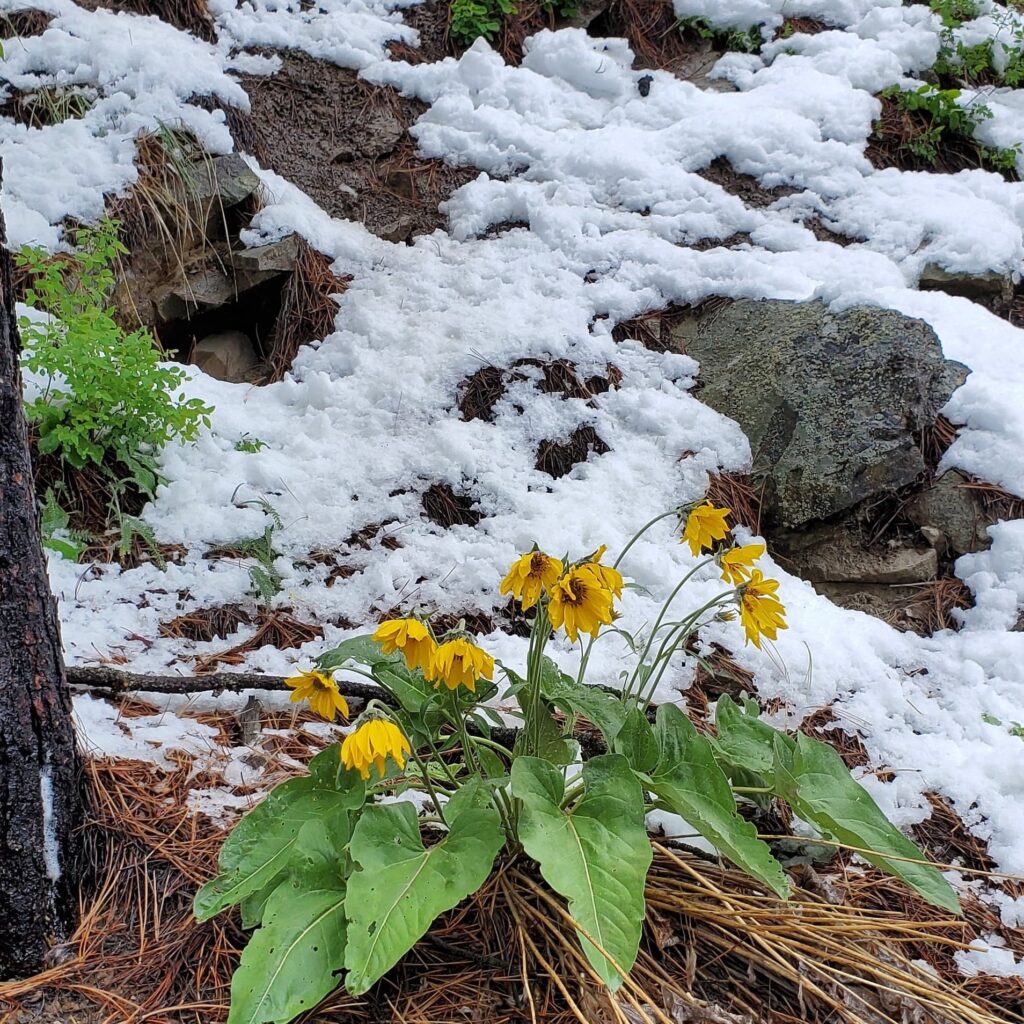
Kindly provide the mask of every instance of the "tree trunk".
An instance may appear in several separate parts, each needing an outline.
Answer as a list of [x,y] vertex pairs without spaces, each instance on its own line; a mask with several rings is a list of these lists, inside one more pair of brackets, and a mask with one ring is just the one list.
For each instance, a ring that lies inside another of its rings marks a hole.
[[69,939],[77,914],[82,778],[76,747],[57,616],[41,545],[19,370],[20,339],[17,332],[12,281],[12,261],[6,246],[5,227],[0,213],[0,978],[24,976],[43,969],[49,949]]

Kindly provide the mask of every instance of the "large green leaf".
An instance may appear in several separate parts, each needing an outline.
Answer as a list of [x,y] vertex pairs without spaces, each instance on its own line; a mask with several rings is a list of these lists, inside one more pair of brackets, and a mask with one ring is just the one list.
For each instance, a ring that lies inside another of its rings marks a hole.
[[771,786],[775,765],[775,747],[777,739],[790,749],[794,749],[794,740],[754,716],[747,713],[735,703],[726,694],[717,701],[715,719],[717,735],[714,745],[715,754],[728,765],[760,776]]
[[776,745],[776,790],[791,806],[798,816],[817,827],[824,835],[846,845],[873,852],[860,854],[865,860],[901,879],[932,904],[957,913],[962,911],[954,891],[937,868],[926,862],[925,855],[890,822],[865,789],[853,779],[838,753],[829,746],[800,733],[792,752],[783,744]]
[[[564,774],[542,758],[519,757],[512,766],[513,794],[523,802],[518,834],[526,852],[538,862],[543,876],[549,885],[568,900],[571,916],[622,969],[628,971],[635,962],[645,913],[644,886],[653,851],[644,826],[643,794],[638,780],[622,754],[606,754],[591,759],[583,765],[584,796],[572,808],[562,809],[565,792]],[[615,990],[623,981],[618,969],[581,932],[580,941],[591,964],[610,988]]]
[[337,647],[320,655],[316,660],[318,670],[329,673],[341,668],[346,662],[355,661],[370,666],[383,663],[400,662],[403,656],[397,651],[389,655],[384,655],[379,645],[369,633],[347,639]]
[[[194,900],[194,912],[199,921],[207,920],[229,907],[265,890],[275,878],[288,870],[293,859],[306,847],[321,847],[325,841],[340,850],[347,838],[348,812],[361,806],[365,798],[365,788],[357,773],[345,772],[334,776],[339,788],[328,788],[330,758],[325,761],[313,759],[317,772],[309,777],[293,779],[278,786],[258,805],[241,819],[226,839],[219,858],[219,874],[200,889]],[[255,908],[250,902],[247,914],[250,918]]]
[[659,748],[655,734],[645,714],[637,707],[633,707],[626,713],[624,723],[614,738],[613,751],[624,755],[632,768],[639,772],[649,772],[659,762]]
[[345,958],[346,932],[344,885],[333,889],[304,889],[302,881],[289,879],[281,883],[268,900],[262,925],[251,937],[232,980],[229,1024],[285,1024],[301,1013],[310,1009],[337,986]]
[[347,986],[352,995],[364,993],[422,937],[436,917],[478,889],[489,876],[494,860],[504,841],[499,815],[489,804],[487,791],[467,786],[445,808],[450,831],[441,841],[425,850],[415,809],[407,802],[366,808],[354,830],[349,850],[355,866],[349,878],[346,912],[348,917]]
[[545,657],[542,664],[541,689],[543,698],[570,714],[584,716],[600,729],[609,746],[622,727],[626,718],[626,710],[619,699],[606,691],[594,686],[578,684],[575,679],[561,671],[552,659]]
[[782,897],[788,896],[790,884],[767,844],[758,838],[755,826],[739,815],[729,781],[716,761],[710,741],[698,732],[685,714],[674,705],[664,705],[658,708],[655,733],[659,751],[658,763],[645,780],[646,784],[671,810],[680,815],[731,861]]
[[404,665],[380,663],[373,666],[371,671],[375,679],[383,686],[391,692],[405,710],[413,714],[421,712],[436,696],[436,688],[426,680],[419,670],[410,671]]

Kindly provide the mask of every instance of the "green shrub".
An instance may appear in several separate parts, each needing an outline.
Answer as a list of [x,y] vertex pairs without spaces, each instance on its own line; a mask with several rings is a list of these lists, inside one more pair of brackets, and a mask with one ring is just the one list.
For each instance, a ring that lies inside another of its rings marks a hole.
[[32,283],[26,292],[26,303],[47,316],[43,318],[20,317],[19,326],[24,346],[23,364],[27,370],[46,379],[43,393],[29,402],[25,411],[38,430],[40,454],[54,454],[78,470],[91,462],[118,476],[120,463],[143,492],[152,495],[157,482],[155,455],[171,440],[193,441],[202,424],[209,426],[212,409],[199,400],[182,398],[178,393],[186,374],[183,369],[161,365],[161,357],[147,329],[126,333],[116,324],[109,298],[114,282],[112,266],[126,251],[117,238],[118,223],[106,218],[98,226],[79,228],[74,234],[76,249],[72,257],[52,256],[40,248],[25,247],[15,256],[18,266],[28,271]]

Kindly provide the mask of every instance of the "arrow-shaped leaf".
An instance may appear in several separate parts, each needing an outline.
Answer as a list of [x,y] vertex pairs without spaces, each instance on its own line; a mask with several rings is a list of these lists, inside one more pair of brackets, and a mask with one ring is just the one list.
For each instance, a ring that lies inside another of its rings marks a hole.
[[937,868],[927,863],[925,854],[890,822],[868,793],[851,775],[838,753],[830,746],[801,734],[797,736],[793,753],[783,747],[778,748],[775,771],[777,792],[788,801],[797,815],[815,826],[825,835],[860,850],[864,859],[904,881],[930,903],[956,913],[962,912],[956,894]]
[[499,815],[491,806],[479,806],[488,798],[485,792],[477,796],[466,786],[447,807],[449,831],[443,840],[425,850],[414,806],[406,802],[366,807],[354,830],[349,848],[355,867],[349,878],[346,911],[348,919],[347,987],[354,996],[365,992],[413,946],[438,916],[478,889],[489,876],[494,860],[504,841]]
[[344,963],[346,941],[345,888],[308,890],[290,880],[282,883],[269,898],[264,914],[264,924],[252,935],[232,980],[229,1024],[286,1024],[299,1014],[312,1008],[337,986]]
[[[542,758],[517,757],[512,768],[513,793],[523,804],[518,833],[526,852],[540,864],[541,873],[549,885],[568,900],[570,914],[625,972],[635,962],[645,913],[644,886],[653,851],[644,826],[643,795],[639,782],[622,754],[609,754],[589,759],[583,766],[584,796],[569,810],[561,807],[565,792],[564,773]],[[596,946],[580,933],[579,939],[592,965],[610,988],[615,990],[623,981],[619,971]]]
[[727,858],[783,898],[789,894],[788,880],[767,844],[758,838],[755,826],[739,815],[729,781],[716,761],[710,741],[698,732],[685,714],[672,704],[658,707],[655,731],[659,752],[658,764],[646,780],[649,788],[666,804],[695,828]]

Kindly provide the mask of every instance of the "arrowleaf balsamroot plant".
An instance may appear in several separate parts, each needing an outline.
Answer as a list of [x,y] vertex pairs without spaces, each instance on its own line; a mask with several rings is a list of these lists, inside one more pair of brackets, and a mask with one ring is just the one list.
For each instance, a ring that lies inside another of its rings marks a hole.
[[[719,699],[713,736],[700,733],[678,706],[662,705],[651,715],[652,697],[669,662],[708,621],[739,619],[747,641],[759,646],[787,627],[777,584],[755,567],[764,546],[730,542],[723,510],[706,502],[659,516],[683,515],[682,539],[700,559],[674,590],[646,635],[634,637],[613,623],[625,583],[617,565],[603,564],[604,549],[574,559],[533,550],[519,556],[498,588],[533,615],[525,668],[497,663],[460,625],[438,636],[428,617],[387,620],[372,635],[350,638],[291,681],[293,700],[308,700],[314,712],[329,720],[349,712],[334,674],[340,670],[370,678],[383,693],[369,701],[345,739],[312,759],[308,776],[283,782],[239,822],[221,849],[219,874],[198,892],[194,910],[201,921],[239,904],[244,925],[254,930],[233,980],[229,1024],[287,1023],[342,983],[353,996],[366,991],[410,950],[436,918],[482,887],[500,859],[532,858],[547,885],[566,901],[583,950],[598,976],[614,991],[635,962],[645,915],[645,879],[653,855],[644,815],[654,808],[679,815],[770,895],[786,898],[789,879],[753,825],[740,814],[738,802],[779,799],[831,841],[856,848],[867,861],[903,880],[934,905],[958,912],[957,898],[939,871],[890,823],[832,748],[806,736],[783,734],[758,718],[756,704]],[[587,684],[587,665],[594,642],[609,631],[622,637],[635,657],[619,693]],[[702,580],[721,575],[719,595],[679,617],[671,611],[676,599],[699,573]],[[581,646],[579,670],[568,675],[544,651],[557,631]],[[582,761],[572,725],[584,715],[599,729],[607,752]],[[502,709],[519,723],[512,746],[497,739],[495,668],[503,684]]]

